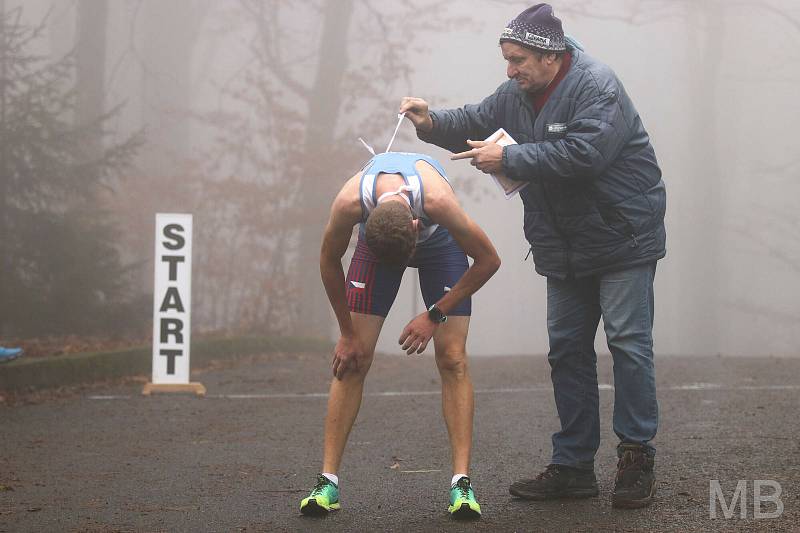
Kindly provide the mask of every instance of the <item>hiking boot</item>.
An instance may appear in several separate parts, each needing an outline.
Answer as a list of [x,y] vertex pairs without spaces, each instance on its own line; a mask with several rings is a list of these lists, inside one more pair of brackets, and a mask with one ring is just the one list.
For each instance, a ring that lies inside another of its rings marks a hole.
[[546,470],[533,479],[525,479],[517,481],[509,487],[509,492],[516,497],[532,500],[542,500],[562,498],[584,498],[597,496],[598,492],[597,481],[593,470],[584,470],[557,464],[551,464],[546,467]]
[[478,519],[481,515],[481,511],[480,506],[476,500],[469,477],[463,476],[450,488],[450,503],[448,510],[452,518],[459,519]]
[[654,468],[654,458],[641,444],[627,443],[620,443],[617,448],[618,459],[614,490],[612,496],[612,506],[618,508],[638,508],[647,506],[651,503],[656,491]]
[[301,513],[308,516],[318,516],[325,515],[330,512],[340,509],[339,498],[339,491],[337,485],[320,473],[317,478],[317,483],[310,495],[302,500],[300,506]]

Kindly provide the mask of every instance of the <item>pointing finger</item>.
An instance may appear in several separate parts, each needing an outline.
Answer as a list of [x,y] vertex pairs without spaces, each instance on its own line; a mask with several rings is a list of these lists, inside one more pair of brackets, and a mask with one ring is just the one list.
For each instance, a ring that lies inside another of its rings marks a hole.
[[459,160],[469,158],[471,158],[477,155],[477,149],[473,149],[471,150],[455,154],[451,156],[451,160]]

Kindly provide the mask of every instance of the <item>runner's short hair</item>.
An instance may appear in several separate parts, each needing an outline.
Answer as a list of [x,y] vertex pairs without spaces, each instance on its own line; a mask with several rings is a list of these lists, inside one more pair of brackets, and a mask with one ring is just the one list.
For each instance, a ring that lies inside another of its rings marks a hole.
[[367,245],[371,251],[381,263],[397,266],[405,266],[411,258],[416,246],[417,235],[412,225],[412,215],[407,206],[400,202],[385,202],[376,206],[372,211],[366,221],[365,236]]

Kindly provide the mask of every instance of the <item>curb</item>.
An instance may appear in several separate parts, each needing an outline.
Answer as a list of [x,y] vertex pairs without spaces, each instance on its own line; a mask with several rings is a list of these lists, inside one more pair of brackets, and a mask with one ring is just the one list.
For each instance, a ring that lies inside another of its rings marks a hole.
[[[23,357],[0,366],[0,392],[18,392],[91,383],[97,381],[141,375],[149,375],[151,371],[152,350],[150,346],[106,352],[85,353],[27,359]],[[330,350],[331,342],[322,340],[290,337],[236,337],[232,338],[204,339],[191,342],[191,363],[194,368],[205,366],[214,361],[229,360],[251,355],[284,351],[311,351]]]

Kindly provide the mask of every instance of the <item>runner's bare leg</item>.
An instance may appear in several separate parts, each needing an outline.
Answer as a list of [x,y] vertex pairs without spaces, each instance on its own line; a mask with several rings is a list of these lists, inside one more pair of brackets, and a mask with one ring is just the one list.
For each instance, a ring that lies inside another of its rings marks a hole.
[[348,371],[341,381],[334,377],[331,383],[325,425],[323,472],[337,474],[349,434],[359,411],[362,397],[364,380],[371,365],[376,345],[385,317],[350,312],[353,325],[365,351],[365,357],[363,361],[359,361],[359,368],[357,372],[352,370]]
[[473,387],[469,373],[466,352],[466,342],[469,324],[469,316],[450,316],[447,321],[439,327],[434,337],[436,360],[442,381],[442,398],[443,412],[449,436],[452,451],[453,473],[469,474],[470,455],[471,453],[473,417],[474,411]]

